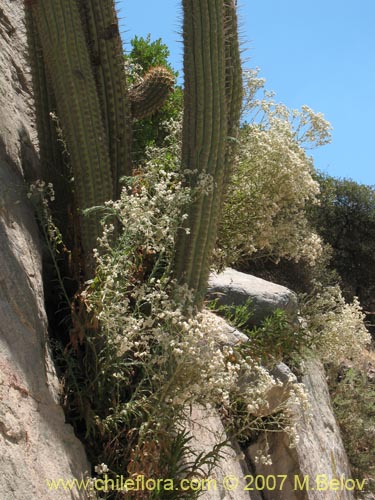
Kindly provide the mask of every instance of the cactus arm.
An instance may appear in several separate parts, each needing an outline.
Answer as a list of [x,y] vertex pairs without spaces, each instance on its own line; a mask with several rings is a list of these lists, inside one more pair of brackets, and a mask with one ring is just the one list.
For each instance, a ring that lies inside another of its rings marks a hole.
[[129,92],[129,97],[131,105],[131,110],[132,118],[138,120],[151,116],[161,108],[173,90],[175,80],[173,75],[170,71],[163,67],[153,67],[145,75],[142,82],[139,84],[134,86]]
[[[74,177],[74,187],[78,206],[83,209],[102,204],[107,200],[113,198],[113,183],[105,132],[100,111],[100,106],[88,51],[78,10],[76,0],[38,0],[32,4],[32,10],[34,15],[57,102],[59,115],[70,154]],[[97,238],[101,233],[99,215],[95,213],[81,218],[82,245],[86,256],[90,256],[92,250],[97,244]]]
[[179,282],[185,284],[194,291],[196,305],[201,305],[209,271],[209,258],[215,241],[222,193],[225,167],[225,148],[227,133],[227,118],[224,19],[224,8],[222,0],[184,0],[184,41],[185,45],[184,60],[185,85],[184,124],[182,156],[182,168],[193,171],[189,183],[193,188],[198,184],[200,174],[209,174],[213,180],[213,189],[210,193],[199,192],[189,211],[186,225],[190,228],[190,235],[181,230],[176,243],[175,274]]
[[112,0],[88,0],[82,4],[81,10],[91,57],[92,65],[96,82],[106,134],[108,139],[110,159],[113,177],[115,197],[119,196],[119,180],[123,175],[130,176],[132,171],[131,160],[131,132],[130,109],[127,93],[126,78],[123,61],[123,53],[116,14]]
[[234,150],[233,143],[238,131],[242,91],[241,69],[235,6],[232,1],[224,0],[184,0],[184,57],[185,91],[182,157],[182,168],[192,171],[187,182],[193,188],[197,186],[200,174],[209,174],[212,179],[212,190],[207,192],[198,191],[195,199],[188,209],[188,218],[185,225],[190,229],[189,235],[182,228],[177,237],[174,270],[178,283],[187,285],[193,292],[195,306],[199,308],[203,303],[209,272],[210,259],[214,247],[223,197],[231,168]]
[[243,93],[242,70],[238,34],[238,25],[236,8],[235,4],[235,0],[226,0],[225,7],[225,38],[226,60],[226,87],[228,114],[228,138],[226,154],[226,162],[228,166],[225,172],[229,175],[234,156],[236,149],[236,140],[238,135]]

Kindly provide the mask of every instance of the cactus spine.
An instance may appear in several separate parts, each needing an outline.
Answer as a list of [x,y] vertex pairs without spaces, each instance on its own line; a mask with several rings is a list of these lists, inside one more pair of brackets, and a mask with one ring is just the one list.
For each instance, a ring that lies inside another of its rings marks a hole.
[[195,304],[198,308],[202,304],[208,279],[210,259],[215,242],[221,205],[233,155],[233,141],[228,135],[235,135],[238,127],[242,90],[241,71],[235,7],[233,3],[228,4],[222,0],[183,0],[184,18],[184,62],[185,84],[182,159],[182,168],[191,172],[188,182],[193,188],[197,187],[203,174],[211,176],[213,183],[211,192],[200,192],[188,210],[186,226],[190,228],[189,235],[182,229],[178,236],[174,269],[176,278],[194,292]]

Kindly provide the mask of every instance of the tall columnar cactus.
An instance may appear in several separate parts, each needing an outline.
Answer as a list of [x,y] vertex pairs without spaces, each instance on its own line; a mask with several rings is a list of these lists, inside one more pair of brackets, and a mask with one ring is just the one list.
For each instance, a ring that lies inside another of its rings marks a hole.
[[[56,184],[59,189],[63,166],[56,143],[55,131],[51,123],[50,111],[54,111],[54,96],[56,100],[57,111],[69,153],[74,179],[74,193],[75,203],[81,213],[87,208],[104,204],[106,200],[118,197],[120,189],[119,179],[124,175],[131,175],[131,103],[126,86],[123,55],[113,0],[25,0],[27,29],[37,115],[38,132],[42,162],[45,177]],[[145,89],[137,88],[135,107],[138,115],[144,116],[153,112],[164,103],[166,94],[172,88],[165,71],[153,73],[153,79],[145,78]],[[100,215],[95,212],[80,218],[80,236],[86,265],[101,233]],[[92,268],[87,264],[86,275],[92,273]]]
[[[154,68],[146,74],[141,84],[128,91],[123,68],[122,50],[113,0],[24,0],[28,9],[27,18],[29,42],[38,118],[38,125],[41,154],[48,158],[47,164],[60,161],[49,141],[54,140],[48,115],[55,96],[59,116],[68,148],[74,177],[75,200],[80,210],[102,204],[107,200],[119,195],[119,176],[131,174],[131,118],[139,119],[153,113],[165,100],[173,85],[173,78],[165,68]],[[184,61],[185,87],[182,156],[182,170],[187,172],[187,183],[197,190],[197,195],[188,210],[186,225],[190,230],[189,235],[183,228],[178,235],[173,271],[179,283],[186,284],[194,293],[196,306],[201,306],[208,277],[210,257],[214,246],[223,197],[231,166],[238,127],[242,92],[241,70],[235,0],[183,0],[184,24]],[[87,260],[100,232],[99,216],[94,214],[89,217],[81,217],[81,241]],[[213,188],[207,192],[199,189],[199,185],[209,178]]]
[[[81,210],[100,204],[113,197],[113,181],[107,144],[107,140],[102,118],[99,100],[87,45],[76,0],[37,0],[31,4],[33,19],[35,20],[49,74],[56,99],[59,115],[69,150],[75,181],[75,193],[78,205]],[[87,251],[97,245],[96,239],[100,232],[100,225],[97,215],[82,218],[81,226],[83,247]]]
[[209,192],[199,191],[194,203],[189,207],[186,225],[190,230],[188,234],[182,228],[177,239],[174,272],[179,282],[185,284],[194,292],[196,306],[200,306],[203,300],[208,278],[210,259],[214,247],[225,187],[230,170],[233,154],[233,146],[238,128],[242,95],[242,85],[236,14],[234,0],[183,0],[184,20],[184,62],[185,84],[182,159],[182,168],[190,172],[188,183],[195,189],[207,174],[212,180],[212,188]]
[[117,198],[119,194],[119,180],[123,175],[131,176],[131,131],[129,102],[127,93],[122,46],[114,4],[113,0],[87,0],[79,2],[94,74],[97,86],[109,149],[114,185],[114,193]]

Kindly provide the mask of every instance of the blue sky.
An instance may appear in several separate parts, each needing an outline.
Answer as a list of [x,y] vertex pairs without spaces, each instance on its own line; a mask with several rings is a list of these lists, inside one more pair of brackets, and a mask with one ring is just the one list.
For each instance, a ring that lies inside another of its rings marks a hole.
[[[244,53],[245,67],[261,67],[261,77],[266,78],[266,87],[276,92],[277,99],[291,108],[300,108],[304,103],[316,111],[320,111],[333,126],[332,143],[313,152],[316,167],[334,176],[351,178],[358,182],[375,185],[374,166],[375,116],[375,0],[270,0],[238,0],[242,43]],[[117,2],[125,49],[134,35],[145,36],[150,33],[153,40],[161,37],[171,51],[170,62],[182,75],[181,4],[179,0],[128,0]]]

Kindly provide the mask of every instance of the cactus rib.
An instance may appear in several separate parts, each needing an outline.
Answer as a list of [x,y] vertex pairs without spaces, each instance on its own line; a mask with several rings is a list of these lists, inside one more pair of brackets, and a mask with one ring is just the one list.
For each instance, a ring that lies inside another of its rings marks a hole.
[[84,24],[86,29],[92,65],[97,86],[104,124],[109,146],[109,152],[114,184],[115,197],[119,197],[119,180],[123,175],[130,176],[132,171],[131,162],[131,140],[130,117],[130,106],[128,100],[122,46],[119,33],[117,17],[112,0],[87,0],[82,7],[84,14]]

